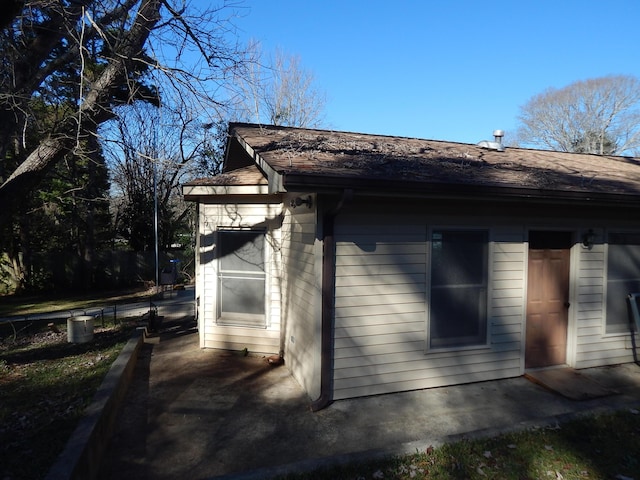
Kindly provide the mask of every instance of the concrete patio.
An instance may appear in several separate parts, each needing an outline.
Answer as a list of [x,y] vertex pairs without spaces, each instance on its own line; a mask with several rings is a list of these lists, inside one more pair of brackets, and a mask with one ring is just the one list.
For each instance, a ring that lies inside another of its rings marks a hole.
[[523,377],[503,380],[337,401],[318,413],[310,412],[308,397],[284,367],[271,367],[263,357],[200,349],[192,316],[165,321],[159,335],[147,339],[140,352],[135,374],[114,436],[105,457],[102,479],[246,478],[268,478],[279,473],[309,470],[320,466],[376,456],[409,453],[465,437],[487,436],[517,429],[554,424],[575,416],[628,408],[640,408],[640,367],[634,364],[581,370],[580,375],[603,386],[604,394],[578,401],[565,397]]

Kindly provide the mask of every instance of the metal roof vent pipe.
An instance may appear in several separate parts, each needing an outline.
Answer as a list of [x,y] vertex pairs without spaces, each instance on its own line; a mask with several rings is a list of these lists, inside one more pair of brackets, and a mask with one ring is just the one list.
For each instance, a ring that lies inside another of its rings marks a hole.
[[503,139],[504,135],[504,131],[499,129],[493,131],[493,135],[495,140],[495,143],[499,144],[499,146],[498,150],[500,151],[504,151]]
[[484,140],[478,143],[477,142],[477,146],[498,151],[505,151],[505,148],[503,144],[504,130],[494,130],[493,134],[494,136],[494,141],[488,141]]

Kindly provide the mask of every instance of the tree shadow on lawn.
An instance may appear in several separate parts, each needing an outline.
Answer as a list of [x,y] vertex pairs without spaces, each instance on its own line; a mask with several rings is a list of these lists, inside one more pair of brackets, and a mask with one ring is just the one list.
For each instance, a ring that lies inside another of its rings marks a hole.
[[99,352],[110,348],[120,342],[127,341],[131,335],[132,327],[120,326],[121,327],[95,331],[93,340],[83,343],[68,343],[65,333],[44,332],[36,336],[30,336],[25,339],[18,339],[12,343],[7,343],[0,351],[0,359],[11,365],[25,364],[43,360],[53,360],[80,355],[90,352]]
[[625,478],[635,478],[640,470],[640,414],[634,411],[621,411],[610,414],[594,417],[590,417],[577,421],[570,422],[561,426],[557,438],[578,456],[588,463],[605,478]]
[[116,346],[124,343],[131,337],[131,327],[120,327],[116,329],[96,332],[93,341],[83,344],[71,344],[66,341],[66,335],[42,332],[30,338],[20,338],[16,344],[0,346],[0,478],[42,478],[60,452],[94,394],[119,352]]

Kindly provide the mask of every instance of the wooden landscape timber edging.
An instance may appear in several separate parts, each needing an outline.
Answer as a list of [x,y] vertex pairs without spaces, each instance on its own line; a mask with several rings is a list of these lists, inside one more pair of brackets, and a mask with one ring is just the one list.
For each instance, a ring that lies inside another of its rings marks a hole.
[[102,458],[111,435],[122,403],[133,377],[134,368],[137,362],[138,352],[143,343],[146,332],[146,327],[138,327],[110,368],[103,381],[94,396],[83,417],[67,442],[66,446],[49,471],[44,480],[96,479],[98,475]]

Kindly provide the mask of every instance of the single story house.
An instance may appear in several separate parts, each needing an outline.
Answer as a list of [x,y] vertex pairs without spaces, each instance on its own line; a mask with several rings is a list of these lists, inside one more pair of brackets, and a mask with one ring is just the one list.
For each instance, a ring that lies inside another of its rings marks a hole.
[[626,295],[640,291],[640,159],[503,147],[500,130],[494,140],[471,144],[319,130],[235,123],[230,124],[223,174],[183,185],[184,198],[197,203],[196,303],[201,347],[282,354],[288,368],[310,396],[313,410],[327,406],[332,400],[519,376],[532,369],[566,366],[578,369],[633,361],[632,339],[627,320]]

